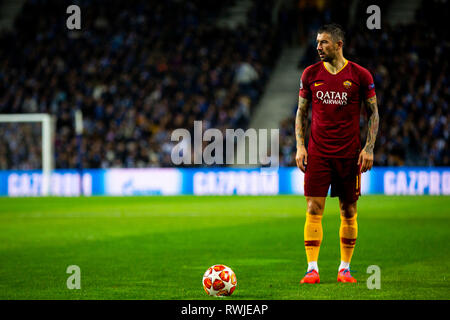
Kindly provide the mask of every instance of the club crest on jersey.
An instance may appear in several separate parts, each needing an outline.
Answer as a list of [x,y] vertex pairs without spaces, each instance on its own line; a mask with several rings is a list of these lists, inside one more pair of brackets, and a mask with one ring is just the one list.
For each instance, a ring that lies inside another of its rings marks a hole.
[[352,83],[351,82],[347,80],[348,81],[344,81],[343,84],[346,89],[349,89],[352,85]]

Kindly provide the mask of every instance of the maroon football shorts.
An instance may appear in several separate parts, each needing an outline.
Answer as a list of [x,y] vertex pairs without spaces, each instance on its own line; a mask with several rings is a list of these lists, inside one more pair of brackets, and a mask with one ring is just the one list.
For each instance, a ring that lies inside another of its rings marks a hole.
[[326,197],[331,184],[331,197],[337,197],[347,202],[354,202],[358,200],[361,190],[361,176],[360,167],[357,163],[359,158],[329,158],[309,155],[307,159],[307,165],[304,178],[304,190],[305,196],[316,197]]

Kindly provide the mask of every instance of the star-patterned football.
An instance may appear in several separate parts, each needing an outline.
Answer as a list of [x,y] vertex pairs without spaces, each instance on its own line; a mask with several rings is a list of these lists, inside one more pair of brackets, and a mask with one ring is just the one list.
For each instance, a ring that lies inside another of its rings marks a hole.
[[236,287],[237,281],[236,276],[232,269],[226,265],[218,264],[219,265],[214,265],[207,269],[205,273],[202,281],[203,287],[206,293],[211,296],[230,296],[234,291]]

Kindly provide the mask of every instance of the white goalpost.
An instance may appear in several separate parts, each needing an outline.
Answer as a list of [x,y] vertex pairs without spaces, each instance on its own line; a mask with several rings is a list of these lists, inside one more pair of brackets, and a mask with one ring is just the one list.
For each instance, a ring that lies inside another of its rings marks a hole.
[[41,141],[42,145],[42,195],[49,195],[50,181],[51,174],[54,168],[54,152],[53,148],[54,128],[54,122],[51,115],[42,113],[33,113],[31,114],[0,114],[0,123],[21,123],[34,122],[41,123],[41,127],[42,137]]

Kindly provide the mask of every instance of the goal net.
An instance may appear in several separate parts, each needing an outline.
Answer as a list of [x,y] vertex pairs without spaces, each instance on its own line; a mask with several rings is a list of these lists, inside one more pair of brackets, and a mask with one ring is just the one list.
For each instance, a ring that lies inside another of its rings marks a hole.
[[42,180],[40,186],[40,195],[49,195],[51,174],[54,168],[54,152],[53,148],[54,128],[54,122],[51,115],[38,113],[39,114],[0,114],[0,170],[29,170],[38,169],[42,170]]

